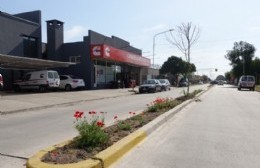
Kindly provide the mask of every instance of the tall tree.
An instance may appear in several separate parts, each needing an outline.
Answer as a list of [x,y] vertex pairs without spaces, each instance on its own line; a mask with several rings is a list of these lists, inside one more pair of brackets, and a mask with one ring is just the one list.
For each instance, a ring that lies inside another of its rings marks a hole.
[[252,44],[242,41],[238,42],[235,42],[232,50],[229,50],[225,56],[226,59],[230,60],[230,65],[232,65],[232,71],[234,76],[237,77],[241,76],[243,74],[251,74],[253,73],[251,67],[252,60],[254,56],[256,48],[255,50],[255,48]]
[[[187,62],[190,63],[190,61],[191,47],[196,43],[199,38],[200,34],[200,29],[198,26],[194,25],[193,26],[191,22],[186,23],[182,23],[181,25],[177,26],[176,27],[175,31],[172,32],[176,32],[175,36],[171,31],[171,38],[168,38],[169,43],[177,47],[184,55]],[[187,93],[189,93],[189,85],[188,83]]]

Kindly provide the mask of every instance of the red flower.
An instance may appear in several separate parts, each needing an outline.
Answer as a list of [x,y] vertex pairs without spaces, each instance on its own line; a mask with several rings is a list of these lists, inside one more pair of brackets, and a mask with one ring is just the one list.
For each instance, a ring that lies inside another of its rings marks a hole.
[[119,116],[114,116],[114,119],[117,119],[118,117]]
[[132,113],[133,112],[129,112],[130,116]]
[[96,112],[94,111],[90,111],[89,114],[96,114]]
[[137,113],[134,112],[131,114],[135,115]]
[[84,113],[84,112],[77,111],[74,113],[74,117],[77,118],[75,119],[82,118],[82,116]]
[[105,125],[102,121],[97,121],[97,126],[102,127]]

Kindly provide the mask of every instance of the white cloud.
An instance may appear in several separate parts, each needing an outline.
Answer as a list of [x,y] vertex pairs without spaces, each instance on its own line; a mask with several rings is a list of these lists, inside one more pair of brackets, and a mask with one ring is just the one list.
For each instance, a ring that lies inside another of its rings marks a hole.
[[66,42],[74,41],[78,40],[82,40],[84,35],[87,35],[85,34],[86,32],[86,28],[82,27],[84,26],[77,25],[75,26],[74,26],[70,29],[65,31],[64,40]]

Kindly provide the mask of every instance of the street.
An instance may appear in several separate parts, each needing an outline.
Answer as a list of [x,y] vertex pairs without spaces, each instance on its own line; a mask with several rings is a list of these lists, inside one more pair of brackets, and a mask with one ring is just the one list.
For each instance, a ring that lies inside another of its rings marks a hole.
[[256,168],[260,167],[260,137],[259,133],[260,125],[260,102],[259,104],[260,96],[259,92],[246,91],[239,91],[234,87],[225,85],[223,86],[216,86],[200,97],[200,101],[194,102],[178,113],[174,117],[153,133],[133,150],[126,155],[122,159],[112,166],[114,168],[134,168],[138,167],[161,168],[213,168],[233,167],[240,168],[246,168],[244,167]]
[[[155,94],[144,94],[130,95],[110,98],[93,100],[70,104],[38,110],[29,111],[0,116],[0,133],[1,137],[0,142],[0,153],[3,154],[28,158],[35,154],[37,151],[72,138],[77,135],[77,133],[73,125],[74,118],[73,117],[74,112],[78,110],[86,112],[93,110],[100,112],[100,111],[107,112],[105,119],[107,125],[112,124],[114,121],[113,117],[116,115],[121,119],[128,117],[128,112],[132,111],[139,112],[146,108],[146,104],[154,100],[158,97],[164,97],[175,98],[182,95],[185,88],[173,88],[171,91],[154,93]],[[22,159],[0,155],[0,164],[2,168],[24,167],[23,164],[27,161]],[[42,94],[46,97],[41,97],[41,100],[39,94],[31,94],[32,102],[34,96],[38,101],[47,100],[47,95],[52,95],[56,93]],[[197,89],[206,89],[208,85],[191,86],[191,91]],[[68,96],[68,92],[63,95]],[[81,94],[80,92],[73,94]],[[28,95],[26,95],[28,99]]]

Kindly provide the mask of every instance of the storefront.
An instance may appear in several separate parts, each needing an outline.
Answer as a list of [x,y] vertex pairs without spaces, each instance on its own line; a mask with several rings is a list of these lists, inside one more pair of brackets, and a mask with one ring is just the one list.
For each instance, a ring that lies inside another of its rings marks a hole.
[[140,83],[141,77],[141,68],[148,67],[150,66],[150,59],[148,59],[139,55],[119,49],[112,47],[108,45],[101,44],[91,45],[91,59],[94,64],[94,87],[99,88],[107,88],[130,87],[130,83],[134,80],[137,84]]

